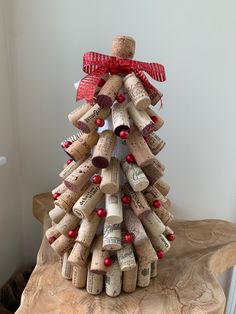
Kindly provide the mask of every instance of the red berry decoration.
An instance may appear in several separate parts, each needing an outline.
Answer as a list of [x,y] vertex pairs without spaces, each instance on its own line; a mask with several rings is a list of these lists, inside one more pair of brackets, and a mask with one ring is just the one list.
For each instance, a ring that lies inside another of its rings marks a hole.
[[156,208],[160,208],[162,206],[161,201],[157,199],[158,200],[154,200],[153,202],[153,206]]
[[79,233],[75,230],[69,230],[68,233],[68,237],[71,238],[76,238],[78,234]]
[[104,264],[106,267],[110,267],[112,264],[112,259],[110,258],[105,258],[104,260]]
[[60,193],[54,193],[53,195],[53,199],[56,200],[57,200],[60,195]]
[[125,243],[132,243],[134,239],[134,235],[132,233],[128,233],[128,232],[124,234],[124,238],[123,239]]
[[126,98],[124,94],[120,94],[116,96],[116,99],[118,103],[123,103],[124,102]]
[[68,165],[74,160],[72,159],[68,159],[66,163]]
[[92,178],[92,182],[95,184],[100,184],[102,179],[101,180],[101,176],[99,175],[94,175]]
[[129,154],[126,156],[126,160],[128,163],[132,163],[135,162],[135,156],[134,158],[133,154]]
[[63,148],[67,148],[73,143],[71,141],[65,141],[63,145],[65,147]]
[[98,88],[99,87],[105,86],[103,85],[107,82],[102,78],[101,78],[98,84]]
[[48,243],[51,245],[57,238],[53,236],[48,239]]
[[97,118],[95,122],[98,127],[100,127],[104,126],[105,122],[104,119],[98,118]]
[[174,241],[176,238],[175,234],[167,234],[166,237],[168,241]]
[[123,130],[119,133],[119,137],[122,139],[127,139],[129,135],[129,132],[127,130]]
[[157,250],[157,252],[156,253],[159,259],[163,259],[165,254],[164,255],[164,251],[162,250]]
[[155,123],[159,122],[158,121],[158,116],[151,116],[151,120]]
[[125,204],[130,204],[131,202],[131,197],[128,195],[123,195],[121,199],[122,203]]
[[98,216],[98,217],[103,218],[105,218],[107,214],[106,210],[103,208],[98,208],[96,212]]

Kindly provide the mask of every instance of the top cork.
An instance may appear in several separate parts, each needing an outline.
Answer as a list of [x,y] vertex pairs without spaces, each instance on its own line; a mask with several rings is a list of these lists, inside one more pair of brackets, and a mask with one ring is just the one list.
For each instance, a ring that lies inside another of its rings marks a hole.
[[126,59],[132,59],[134,55],[135,51],[135,41],[132,37],[126,36],[115,36],[112,41],[112,55],[118,57]]

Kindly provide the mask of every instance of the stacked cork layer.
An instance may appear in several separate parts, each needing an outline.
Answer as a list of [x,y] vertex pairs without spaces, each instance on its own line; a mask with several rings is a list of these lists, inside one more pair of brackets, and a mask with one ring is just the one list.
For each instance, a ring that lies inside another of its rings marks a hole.
[[[63,182],[52,191],[56,207],[49,212],[53,225],[45,232],[49,243],[56,253],[61,256],[62,266],[62,276],[66,279],[71,280],[73,285],[78,288],[86,288],[88,293],[95,295],[99,294],[104,290],[111,297],[118,296],[122,291],[129,293],[135,291],[136,287],[148,287],[151,278],[158,275],[158,262],[170,248],[170,242],[174,240],[175,236],[169,225],[174,218],[170,211],[170,201],[167,197],[170,187],[163,179],[165,166],[155,157],[166,144],[156,133],[162,126],[164,121],[152,108],[160,99],[161,93],[150,98],[141,82],[133,72],[127,75],[121,74],[106,74],[100,82],[94,95],[94,102],[82,104],[68,115],[68,119],[77,129],[77,133],[64,140],[61,145],[70,158],[59,175]],[[130,37],[118,36],[113,39],[112,50],[112,55],[121,58],[132,58],[135,50],[135,41]]]

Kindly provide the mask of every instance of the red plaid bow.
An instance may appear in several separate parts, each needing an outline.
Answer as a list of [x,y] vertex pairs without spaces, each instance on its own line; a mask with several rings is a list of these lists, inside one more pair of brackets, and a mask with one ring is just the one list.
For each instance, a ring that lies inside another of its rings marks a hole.
[[115,73],[126,74],[134,72],[136,76],[140,79],[151,99],[156,95],[160,95],[159,91],[149,82],[144,72],[148,73],[153,79],[157,81],[162,82],[166,79],[164,66],[160,64],[156,63],[149,63],[115,57],[102,54],[94,52],[89,52],[84,54],[83,59],[83,71],[88,74],[81,80],[77,90],[77,95],[76,100],[86,99],[88,102],[92,102],[95,91],[98,84],[100,80],[105,73]]

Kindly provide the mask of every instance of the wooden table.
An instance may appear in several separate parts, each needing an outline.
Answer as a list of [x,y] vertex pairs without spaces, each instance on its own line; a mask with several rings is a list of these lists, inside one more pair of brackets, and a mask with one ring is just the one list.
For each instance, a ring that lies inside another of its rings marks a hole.
[[[20,314],[35,313],[48,314],[92,313],[113,314],[120,313],[125,314],[136,313],[152,314],[193,313],[223,313],[225,305],[225,295],[216,278],[228,268],[236,264],[236,224],[213,219],[198,221],[174,221],[171,227],[175,230],[177,238],[165,259],[159,263],[159,275],[152,280],[148,288],[139,288],[132,294],[122,293],[118,298],[112,298],[103,293],[98,296],[91,296],[84,290],[79,290],[72,286],[71,282],[62,278],[57,257],[48,244],[44,236],[37,258],[37,264],[23,293],[20,307],[16,313]],[[48,212],[53,206],[52,200],[48,192],[34,197],[33,202],[33,215],[44,225],[44,232],[48,227],[50,222]]]

